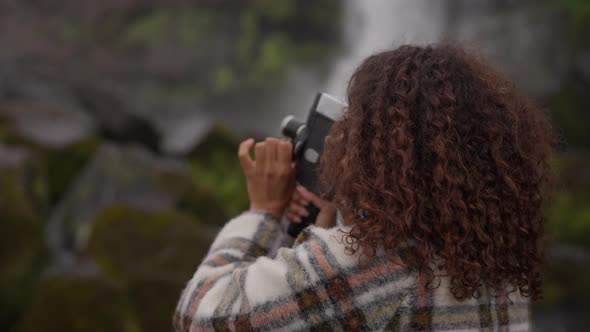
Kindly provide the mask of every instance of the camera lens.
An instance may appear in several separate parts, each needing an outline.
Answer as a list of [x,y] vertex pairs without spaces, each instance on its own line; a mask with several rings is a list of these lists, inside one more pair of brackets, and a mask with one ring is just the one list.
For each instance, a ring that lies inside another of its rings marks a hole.
[[283,135],[290,138],[294,140],[298,135],[305,127],[305,123],[295,120],[294,116],[290,115],[288,115],[283,121],[281,125],[281,130]]

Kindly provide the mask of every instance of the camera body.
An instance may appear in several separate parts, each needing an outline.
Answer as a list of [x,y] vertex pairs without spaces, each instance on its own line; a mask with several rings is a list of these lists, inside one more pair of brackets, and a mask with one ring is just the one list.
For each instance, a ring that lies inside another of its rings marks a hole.
[[[291,115],[287,116],[283,121],[281,127],[283,135],[291,139],[293,146],[293,159],[296,163],[296,178],[297,182],[309,190],[317,194],[320,190],[319,177],[319,166],[325,140],[334,122],[340,119],[347,106],[343,101],[327,93],[318,93],[313,103],[305,122],[298,121]],[[301,224],[291,224],[288,231],[289,235],[296,236],[304,228],[315,221],[319,209],[311,204],[308,208],[309,216],[302,220]]]

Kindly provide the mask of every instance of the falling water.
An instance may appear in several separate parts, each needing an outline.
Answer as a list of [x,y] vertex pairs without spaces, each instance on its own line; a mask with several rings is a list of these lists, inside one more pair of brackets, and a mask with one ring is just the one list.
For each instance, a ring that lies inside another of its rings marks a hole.
[[564,33],[558,24],[559,20],[539,10],[531,9],[528,2],[520,0],[502,1],[466,0],[343,0],[342,39],[343,49],[326,71],[319,74],[312,68],[302,66],[292,69],[276,96],[264,101],[263,105],[242,100],[234,109],[215,110],[222,122],[240,131],[275,135],[279,134],[278,126],[286,114],[293,114],[300,118],[304,118],[316,92],[323,91],[342,96],[352,72],[367,55],[407,43],[416,44],[427,44],[446,39],[458,41],[478,50],[492,59],[528,91],[536,95],[546,95],[556,89],[567,72],[568,61]]
[[415,0],[365,0],[361,1],[347,0],[345,8],[344,26],[343,27],[344,41],[347,51],[336,61],[331,74],[324,85],[324,91],[340,95],[344,94],[347,82],[355,67],[359,65],[362,60],[373,53],[398,46],[405,43],[422,44],[438,41],[444,28],[445,1]]

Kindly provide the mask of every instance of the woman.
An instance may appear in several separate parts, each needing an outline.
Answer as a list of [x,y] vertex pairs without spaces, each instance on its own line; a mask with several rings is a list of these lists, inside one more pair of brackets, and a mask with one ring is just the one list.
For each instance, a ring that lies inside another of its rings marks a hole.
[[[521,94],[510,81],[479,58],[455,47],[445,45],[424,47],[405,46],[368,57],[353,74],[348,87],[349,110],[330,132],[321,164],[326,198],[343,216],[335,226],[331,205],[300,188],[293,195],[293,174],[289,142],[270,139],[255,145],[255,161],[249,155],[253,140],[242,142],[239,155],[247,180],[252,209],[229,222],[218,235],[209,253],[182,294],[174,320],[177,331],[220,330],[361,330],[368,331],[529,330],[529,301],[541,299],[541,243],[543,231],[543,212],[550,176],[551,127],[546,117]],[[306,228],[292,247],[286,246],[278,220],[285,212],[296,223],[305,213],[304,205],[310,201],[323,208],[320,224]]]

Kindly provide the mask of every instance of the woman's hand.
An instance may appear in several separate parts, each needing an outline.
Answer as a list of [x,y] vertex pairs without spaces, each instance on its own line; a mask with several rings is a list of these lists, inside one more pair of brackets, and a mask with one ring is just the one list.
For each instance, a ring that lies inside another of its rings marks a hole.
[[314,225],[325,228],[330,228],[336,225],[336,207],[331,203],[322,199],[299,184],[294,192],[288,207],[286,216],[291,222],[300,223],[305,216],[306,218],[309,214],[306,208],[309,203],[312,203],[320,209],[320,211]]
[[294,186],[294,170],[292,166],[292,145],[289,141],[272,138],[268,138],[263,142],[259,142],[254,146],[255,156],[254,161],[249,154],[254,144],[254,139],[249,139],[241,143],[238,152],[240,162],[247,180],[247,185],[250,202],[250,209],[267,212],[278,218],[282,216],[286,207],[290,200]]

